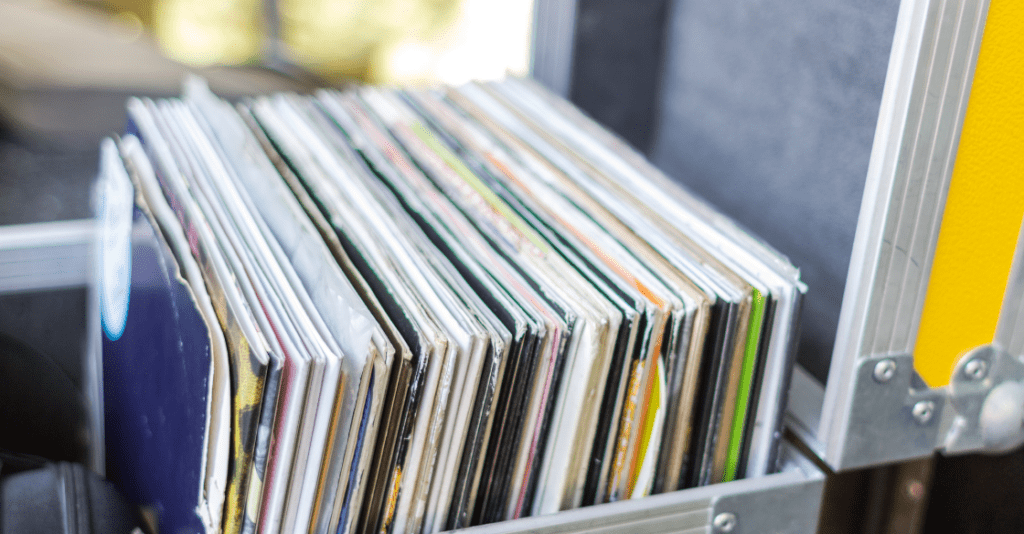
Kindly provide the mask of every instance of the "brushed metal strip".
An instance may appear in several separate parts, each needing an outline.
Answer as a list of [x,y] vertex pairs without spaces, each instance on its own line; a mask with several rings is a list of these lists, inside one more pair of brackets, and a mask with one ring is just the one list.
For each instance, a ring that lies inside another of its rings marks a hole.
[[949,2],[953,7],[962,6],[956,26],[959,30],[952,45],[954,55],[946,77],[945,97],[942,102],[939,124],[935,134],[926,172],[928,176],[941,176],[942,180],[931,180],[921,204],[929,209],[919,216],[912,249],[924,268],[916,279],[916,286],[905,280],[902,287],[909,288],[910,293],[902,298],[899,316],[909,318],[909,323],[904,326],[899,337],[890,344],[890,351],[909,353],[913,351],[930,277],[930,270],[935,254],[939,232],[969,98],[975,65],[978,55],[988,7],[988,0],[980,0],[973,2]]
[[1005,350],[1011,357],[1019,357],[1024,355],[1024,220],[1022,224],[1017,243],[1010,273],[996,330],[995,343]]
[[706,532],[711,521],[711,508],[686,512],[648,517],[626,522],[607,523],[599,526],[573,531],[582,534],[617,534],[625,532],[636,533],[659,533],[684,531]]
[[946,0],[941,7],[936,25],[939,33],[933,45],[926,84],[920,88],[923,111],[916,129],[916,136],[905,162],[906,169],[896,171],[906,176],[904,203],[899,210],[899,219],[892,233],[893,262],[885,284],[885,296],[874,310],[878,310],[873,354],[911,353],[923,307],[929,274],[937,243],[940,223],[951,178],[958,141],[965,113],[971,76],[965,74],[973,71],[973,61],[979,46],[986,2],[979,0],[962,2]]
[[83,392],[88,408],[90,447],[88,467],[101,476],[106,476],[105,423],[105,407],[103,393],[103,359],[102,332],[99,301],[98,284],[89,283],[86,317],[87,332],[83,356]]
[[[509,534],[516,533],[565,534],[581,532],[680,532],[709,532],[713,513],[730,512],[739,517],[737,534],[768,531],[811,532],[816,522],[825,477],[821,470],[790,443],[782,441],[780,452],[780,472],[769,475],[592,506],[545,515],[472,527],[458,531],[470,534]],[[792,528],[780,529],[771,526],[781,522]]]
[[817,437],[818,430],[821,425],[821,413],[824,394],[824,387],[803,366],[796,364],[793,368],[788,397],[788,401],[785,421],[788,428],[813,452],[819,456],[824,456],[824,449]]
[[[517,533],[550,534],[565,534],[595,532],[610,526],[621,532],[633,532],[632,524],[658,520],[667,517],[683,517],[687,519],[686,529],[710,524],[713,496],[700,494],[696,499],[689,499],[694,490],[683,491],[603,504],[540,516],[536,516],[471,527],[458,530],[470,534],[510,534]],[[726,488],[720,488],[717,492],[725,492]]]
[[826,444],[825,462],[833,464],[840,458],[850,415],[850,405],[855,385],[853,379],[867,324],[868,312],[881,260],[883,236],[887,211],[889,207],[896,175],[895,170],[911,105],[911,94],[928,18],[929,0],[903,0],[900,5],[865,185],[851,257],[823,405],[818,439]]
[[534,7],[531,61],[531,76],[557,94],[567,99],[570,90],[575,37],[575,30],[578,0],[537,0]]
[[95,224],[91,219],[79,220],[0,226],[0,293],[20,292],[82,286],[88,285],[91,270],[91,250],[93,245]]
[[[885,351],[889,340],[885,331],[886,325],[880,325],[886,310],[895,308],[899,288],[894,288],[892,280],[894,273],[905,266],[907,252],[904,243],[897,243],[901,216],[905,211],[914,209],[914,191],[921,182],[909,179],[914,155],[924,144],[920,136],[921,124],[927,117],[929,81],[931,82],[934,57],[939,38],[940,23],[942,16],[941,1],[931,1],[929,5],[926,26],[928,30],[924,33],[913,81],[913,88],[893,176],[888,209],[885,213],[885,228],[880,246],[879,261],[876,273],[876,283],[872,290],[872,297],[867,310],[868,318],[862,341],[865,353],[871,354]],[[880,337],[884,346],[878,347]]]

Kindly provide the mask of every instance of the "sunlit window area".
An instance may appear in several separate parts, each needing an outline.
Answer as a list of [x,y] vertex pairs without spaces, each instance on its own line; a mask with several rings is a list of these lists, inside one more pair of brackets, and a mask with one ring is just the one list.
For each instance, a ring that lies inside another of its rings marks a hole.
[[488,0],[269,0],[109,0],[99,6],[110,12],[114,20],[137,34],[147,26],[162,51],[170,58],[194,66],[250,64],[299,69],[331,83],[346,78],[381,83],[463,82],[472,79],[494,79],[507,73],[525,74],[528,68],[529,46],[533,0],[492,1]]

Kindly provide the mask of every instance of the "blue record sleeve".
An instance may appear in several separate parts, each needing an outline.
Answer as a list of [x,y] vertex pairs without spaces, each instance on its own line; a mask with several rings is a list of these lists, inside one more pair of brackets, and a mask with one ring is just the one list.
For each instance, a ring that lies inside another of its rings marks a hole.
[[[202,504],[209,411],[209,384],[211,369],[211,334],[199,310],[191,289],[183,277],[170,249],[142,211],[130,203],[130,228],[101,224],[102,240],[116,243],[111,246],[100,245],[100,265],[111,264],[126,267],[117,277],[102,266],[99,273],[100,295],[113,294],[107,301],[124,300],[125,306],[103,305],[103,367],[107,476],[132,501],[154,515],[160,532],[179,533],[207,532],[207,528],[197,512]],[[116,244],[128,234],[127,258],[103,259],[104,255],[125,255],[125,248]],[[103,182],[112,178],[101,171],[100,197],[110,194]],[[104,205],[116,205],[110,198],[100,198],[100,219],[104,219]]]

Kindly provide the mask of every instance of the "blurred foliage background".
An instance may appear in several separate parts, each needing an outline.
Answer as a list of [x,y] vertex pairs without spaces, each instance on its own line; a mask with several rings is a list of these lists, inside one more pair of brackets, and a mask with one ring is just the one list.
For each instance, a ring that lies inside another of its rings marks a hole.
[[497,78],[507,73],[525,75],[528,70],[533,0],[81,0],[90,6],[101,9],[133,35],[150,34],[167,57],[194,66],[229,65],[262,65],[285,69],[296,67],[332,84],[349,78],[372,83],[420,84],[434,82],[459,83],[473,79]]

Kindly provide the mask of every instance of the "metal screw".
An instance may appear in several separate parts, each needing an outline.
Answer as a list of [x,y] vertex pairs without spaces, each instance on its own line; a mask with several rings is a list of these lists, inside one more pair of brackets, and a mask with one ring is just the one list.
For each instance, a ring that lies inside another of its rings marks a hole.
[[715,516],[713,520],[713,525],[717,532],[727,533],[731,532],[735,529],[737,522],[737,517],[732,513],[726,511]]
[[895,375],[896,369],[896,363],[891,359],[884,359],[876,363],[873,372],[873,376],[876,381],[880,383],[888,382]]
[[986,375],[988,363],[982,359],[976,358],[967,362],[964,368],[964,372],[971,380],[980,380]]
[[932,417],[935,406],[933,401],[919,401],[913,406],[912,413],[916,421],[921,425],[928,423]]

